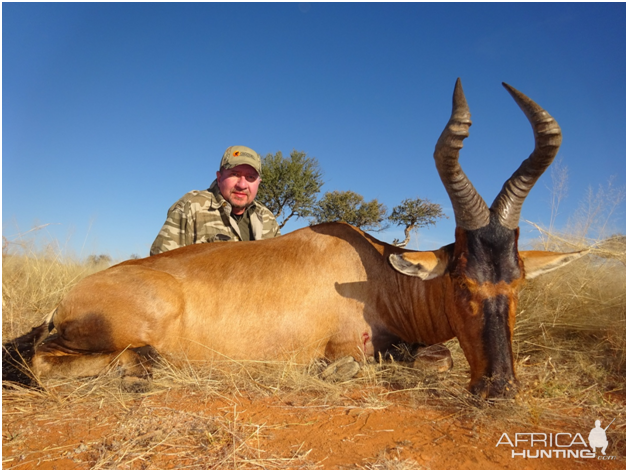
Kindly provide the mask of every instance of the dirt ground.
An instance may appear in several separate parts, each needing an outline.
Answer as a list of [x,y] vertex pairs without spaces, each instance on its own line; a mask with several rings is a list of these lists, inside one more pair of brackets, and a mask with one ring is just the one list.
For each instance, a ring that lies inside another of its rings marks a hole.
[[[542,445],[510,447],[507,440],[515,441],[515,433],[564,433],[561,438],[569,443],[579,432],[586,441],[594,420],[577,402],[562,402],[564,411],[538,412],[538,417],[519,421],[521,408],[499,405],[459,406],[441,398],[417,400],[411,392],[397,391],[376,386],[349,388],[331,403],[311,392],[263,394],[235,390],[229,394],[207,395],[197,389],[176,388],[141,394],[84,394],[65,402],[62,396],[5,390],[3,394],[3,469],[12,469],[300,469],[625,469],[625,418],[618,418],[608,431],[609,446],[606,459],[580,457],[578,452],[585,447],[577,444],[563,449],[571,451],[572,457],[554,457],[567,452],[553,453],[551,458],[523,458],[513,452],[561,449]],[[625,412],[625,399],[621,395],[609,400],[623,403]],[[528,405],[526,415],[535,415]]]

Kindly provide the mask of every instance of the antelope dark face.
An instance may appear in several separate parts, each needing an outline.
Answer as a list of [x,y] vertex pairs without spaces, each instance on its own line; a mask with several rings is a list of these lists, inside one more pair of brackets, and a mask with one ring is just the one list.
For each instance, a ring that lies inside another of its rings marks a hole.
[[532,187],[555,157],[562,139],[560,127],[549,114],[527,97],[504,83],[504,85],[527,116],[534,130],[535,149],[505,184],[489,208],[461,169],[458,160],[463,140],[468,136],[471,123],[469,110],[459,79],[454,90],[452,115],[437,143],[434,155],[437,170],[451,200],[456,220],[455,243],[437,251],[416,252],[390,256],[390,262],[397,271],[426,280],[438,279],[425,287],[443,293],[443,307],[440,313],[425,312],[422,316],[446,317],[466,356],[471,368],[470,391],[485,397],[509,397],[515,393],[515,379],[512,345],[518,291],[523,280],[559,267],[583,255],[586,251],[568,254],[530,251],[518,252],[519,220],[522,204]]
[[508,85],[504,85],[527,116],[534,130],[536,148],[505,184],[489,209],[459,166],[458,159],[463,139],[467,137],[471,123],[469,110],[459,79],[454,90],[452,115],[436,146],[434,156],[437,169],[453,205],[457,225],[453,259],[450,268],[454,305],[447,315],[471,366],[470,390],[483,396],[510,396],[514,391],[515,381],[512,348],[512,336],[514,328],[518,286],[524,277],[524,268],[518,252],[518,225],[522,203],[534,184],[554,159],[562,140],[560,128],[553,118],[533,101]]
[[518,231],[504,228],[493,215],[486,226],[473,230],[457,229],[453,255],[450,264],[451,295],[452,301],[446,312],[449,322],[461,345],[471,367],[470,391],[477,394],[490,397],[509,396],[515,393],[515,380],[512,350],[512,337],[514,328],[518,289],[524,277],[524,269],[517,250]]

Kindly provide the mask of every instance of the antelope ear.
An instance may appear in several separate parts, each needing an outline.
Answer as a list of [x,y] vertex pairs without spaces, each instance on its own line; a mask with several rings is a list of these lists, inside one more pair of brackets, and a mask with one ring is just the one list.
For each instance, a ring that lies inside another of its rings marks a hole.
[[545,251],[520,251],[519,254],[523,261],[525,269],[525,273],[526,279],[532,279],[540,275],[559,268],[581,257],[590,251],[587,249],[581,251],[570,253],[561,253]]
[[446,271],[448,260],[447,255],[441,249],[434,251],[406,252],[401,254],[391,254],[389,257],[390,262],[394,269],[403,274],[410,276],[418,277],[424,280],[429,280],[443,275]]

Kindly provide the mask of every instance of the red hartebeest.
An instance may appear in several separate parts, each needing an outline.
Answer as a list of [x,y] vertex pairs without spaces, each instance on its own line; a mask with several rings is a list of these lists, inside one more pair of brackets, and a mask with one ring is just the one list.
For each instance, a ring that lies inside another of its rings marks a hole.
[[547,112],[515,89],[504,84],[531,122],[537,146],[505,185],[489,209],[460,168],[457,157],[472,121],[459,80],[455,87],[452,116],[436,145],[434,156],[437,169],[452,202],[456,220],[455,243],[434,251],[411,252],[382,242],[347,224],[335,223],[309,227],[275,239],[242,243],[217,243],[189,246],[144,259],[127,261],[81,280],[66,296],[46,323],[16,341],[18,345],[29,343],[35,375],[96,375],[113,360],[131,366],[149,348],[169,357],[184,355],[188,359],[211,359],[218,355],[239,359],[276,359],[294,355],[303,359],[386,353],[397,343],[436,344],[457,336],[471,367],[470,391],[486,397],[511,396],[515,380],[511,343],[519,288],[523,280],[559,267],[581,255],[517,250],[521,205],[531,188],[556,155],[561,141],[561,129]]

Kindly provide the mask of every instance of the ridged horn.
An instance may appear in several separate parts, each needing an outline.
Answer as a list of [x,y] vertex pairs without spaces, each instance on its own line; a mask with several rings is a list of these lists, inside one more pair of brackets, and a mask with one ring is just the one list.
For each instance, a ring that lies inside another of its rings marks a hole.
[[451,201],[454,211],[457,227],[468,230],[474,230],[488,225],[490,212],[486,204],[462,170],[459,164],[459,151],[463,146],[463,141],[469,134],[469,128],[472,124],[469,110],[459,77],[456,82],[453,98],[452,112],[450,120],[441,135],[435,147],[434,156],[436,167]]
[[502,83],[525,114],[533,128],[535,141],[535,148],[531,155],[524,161],[513,175],[507,180],[502,189],[491,205],[491,209],[497,216],[501,225],[509,229],[514,229],[518,227],[522,204],[536,182],[556,156],[562,140],[561,129],[555,120],[542,108],[529,98],[506,83]]

